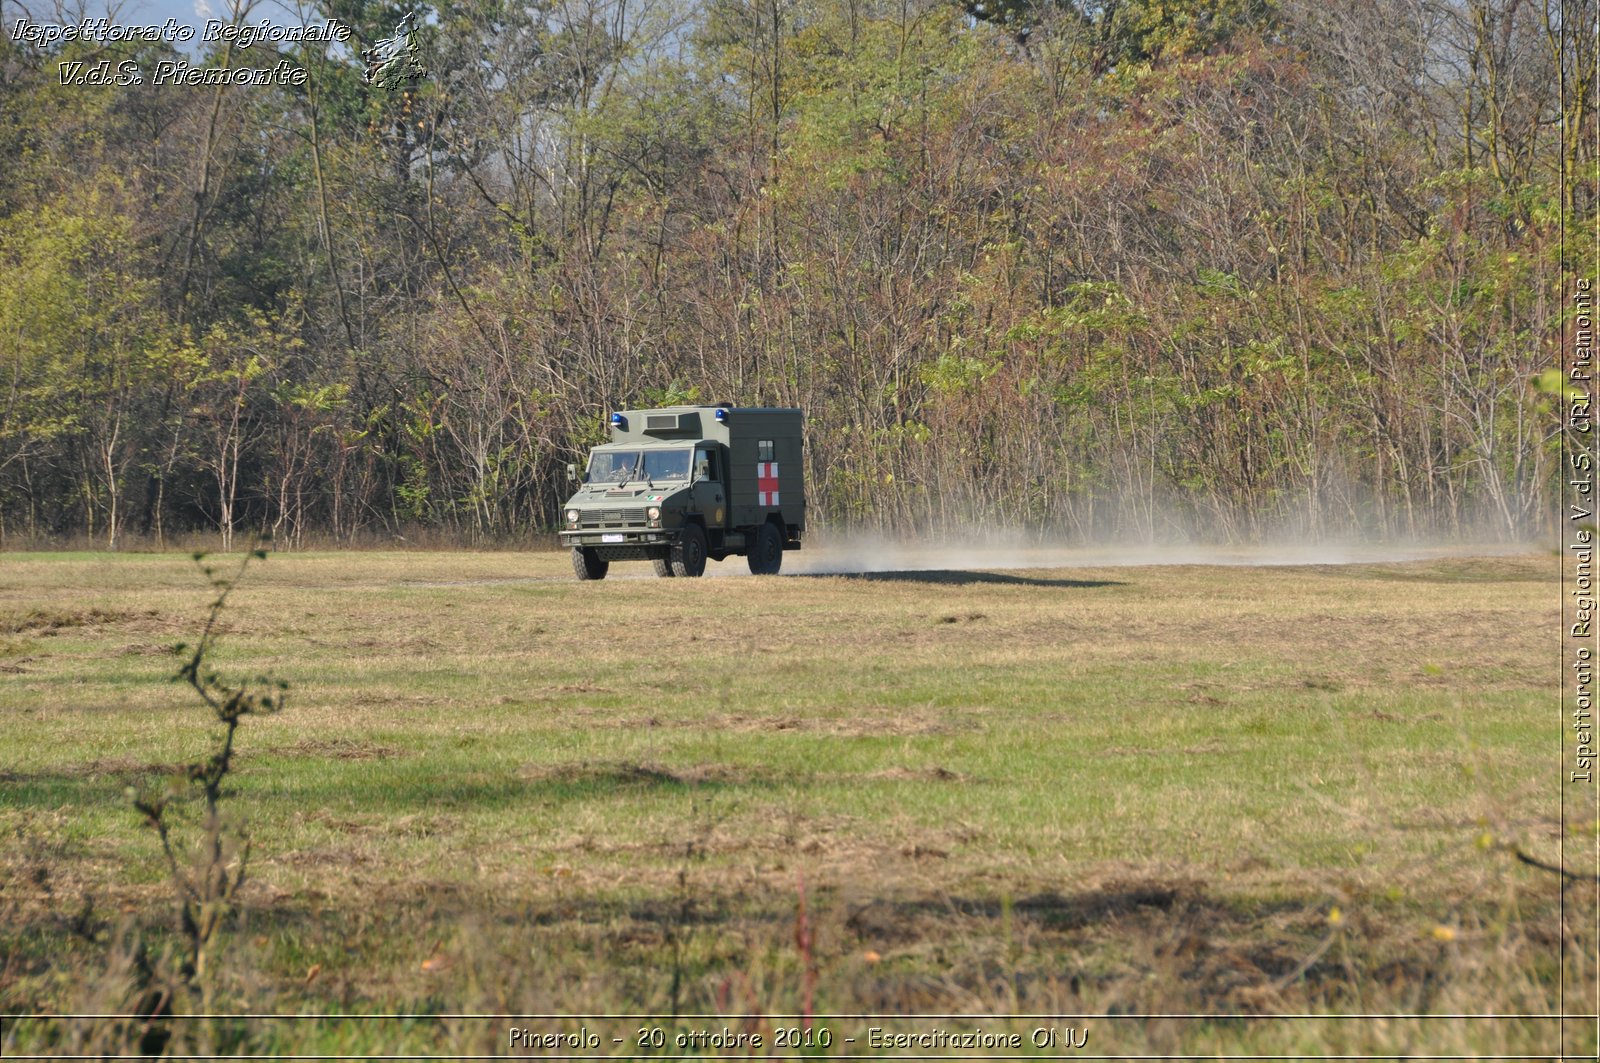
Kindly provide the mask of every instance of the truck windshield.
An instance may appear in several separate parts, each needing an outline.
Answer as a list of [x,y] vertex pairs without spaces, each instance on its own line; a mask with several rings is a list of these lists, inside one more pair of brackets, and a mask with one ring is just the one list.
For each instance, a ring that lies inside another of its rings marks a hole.
[[589,482],[619,482],[631,480],[683,480],[688,479],[691,455],[688,449],[621,451],[596,451],[591,454],[588,473]]

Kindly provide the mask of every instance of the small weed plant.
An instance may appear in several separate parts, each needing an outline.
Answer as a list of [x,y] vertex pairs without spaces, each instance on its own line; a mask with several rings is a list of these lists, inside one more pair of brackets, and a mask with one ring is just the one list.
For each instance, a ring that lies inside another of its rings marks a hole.
[[177,768],[159,784],[127,787],[126,796],[146,826],[157,834],[171,889],[174,909],[173,935],[160,949],[151,949],[142,935],[126,931],[115,936],[97,1010],[112,1006],[126,1016],[106,1025],[79,1031],[102,1049],[117,1043],[135,1043],[142,1054],[157,1054],[172,1047],[169,1018],[187,1010],[201,1015],[214,1011],[217,981],[212,957],[247,874],[251,845],[242,823],[225,811],[226,781],[235,768],[237,733],[246,717],[275,713],[283,709],[288,683],[265,675],[237,683],[225,679],[212,665],[225,607],[251,563],[266,559],[264,548],[248,553],[231,571],[219,571],[202,552],[193,556],[215,593],[198,641],[173,648],[184,661],[172,680],[190,687],[222,729],[209,755]]
[[[164,790],[140,792],[130,787],[130,801],[159,838],[176,900],[176,927],[182,951],[179,971],[188,985],[199,992],[203,1006],[209,1004],[208,956],[217,932],[246,877],[250,844],[241,827],[227,823],[222,813],[223,783],[233,768],[237,730],[245,717],[280,712],[288,686],[285,681],[260,675],[251,683],[229,684],[207,661],[218,638],[218,622],[228,599],[251,560],[265,560],[265,551],[259,548],[246,556],[232,575],[219,575],[200,552],[194,556],[217,593],[198,642],[192,648],[182,643],[177,650],[187,656],[174,681],[185,683],[200,697],[223,730],[216,749],[208,758],[191,764],[167,780]],[[174,802],[198,799],[202,807],[198,838],[186,866],[169,812]]]

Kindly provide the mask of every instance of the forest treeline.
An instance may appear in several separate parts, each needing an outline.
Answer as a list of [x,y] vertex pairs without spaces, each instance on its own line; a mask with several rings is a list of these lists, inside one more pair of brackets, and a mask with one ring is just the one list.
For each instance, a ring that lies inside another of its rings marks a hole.
[[[288,0],[298,20],[338,19],[354,31],[348,45],[216,42],[196,65],[304,68],[303,86],[63,86],[60,62],[180,59],[169,44],[68,42],[46,49],[10,38],[15,18],[72,23],[80,14],[4,1],[0,75],[0,544],[84,537],[102,546],[268,527],[281,545],[390,536],[425,527],[475,542],[516,539],[554,526],[568,464],[600,438],[610,409],[690,401],[803,407],[813,516],[820,525],[931,532],[980,526],[1092,540],[1356,535],[1527,538],[1554,522],[1562,479],[1560,397],[1539,387],[1572,304],[1565,267],[1591,275],[1595,213],[1594,0],[1045,0],[449,0],[425,8],[419,38],[429,77],[394,91],[365,85],[358,50],[392,34],[403,8],[364,0]],[[286,22],[284,7],[243,4],[227,17]]]

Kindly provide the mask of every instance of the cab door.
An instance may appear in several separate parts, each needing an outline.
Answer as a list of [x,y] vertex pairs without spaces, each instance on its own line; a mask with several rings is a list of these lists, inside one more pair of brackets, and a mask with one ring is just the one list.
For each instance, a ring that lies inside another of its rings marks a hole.
[[703,516],[708,529],[726,529],[728,518],[727,495],[725,488],[724,456],[720,446],[713,443],[704,443],[696,446],[691,467],[692,491],[695,507]]

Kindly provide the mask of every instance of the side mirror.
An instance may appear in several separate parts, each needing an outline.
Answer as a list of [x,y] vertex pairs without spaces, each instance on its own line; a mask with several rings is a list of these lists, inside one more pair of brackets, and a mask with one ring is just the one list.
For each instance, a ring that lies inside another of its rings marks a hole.
[[573,483],[577,482],[578,478],[577,472],[575,464],[569,463],[566,467],[566,475],[569,483]]

